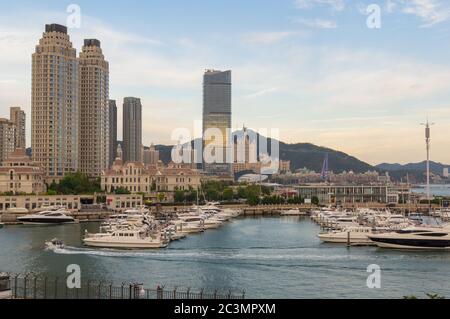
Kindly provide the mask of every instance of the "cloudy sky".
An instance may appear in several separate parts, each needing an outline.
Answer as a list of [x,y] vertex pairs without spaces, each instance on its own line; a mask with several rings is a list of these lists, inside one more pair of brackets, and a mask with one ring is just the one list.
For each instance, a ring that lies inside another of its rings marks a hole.
[[[9,106],[22,105],[28,113],[28,132],[30,127],[31,55],[47,23],[67,24],[67,6],[74,3],[81,7],[81,28],[70,29],[69,34],[78,52],[84,38],[99,38],[110,66],[110,97],[118,100],[120,117],[123,96],[142,97],[144,122],[144,143],[171,143],[171,131],[177,127],[193,128],[193,121],[201,119],[202,101],[202,75],[205,68],[233,70],[233,127],[279,128],[281,140],[288,142],[308,142],[344,151],[373,164],[381,162],[412,162],[424,159],[423,129],[419,125],[428,117],[434,122],[432,159],[450,164],[450,0],[189,0],[65,1],[61,0],[13,1],[0,0],[0,118],[9,116]],[[377,3],[381,10],[381,29],[367,28],[367,6]]]

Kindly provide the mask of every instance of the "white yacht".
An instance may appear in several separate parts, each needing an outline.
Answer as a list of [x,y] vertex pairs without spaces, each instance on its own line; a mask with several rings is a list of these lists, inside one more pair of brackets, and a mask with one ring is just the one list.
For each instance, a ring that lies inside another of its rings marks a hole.
[[441,227],[433,227],[429,226],[423,227],[409,227],[398,231],[381,234],[373,234],[368,236],[376,245],[382,248],[407,249],[424,250],[446,250],[450,249],[450,225],[446,225]]
[[83,243],[87,246],[106,248],[136,249],[146,249],[163,248],[167,246],[170,241],[163,239],[160,233],[153,235],[148,234],[148,228],[143,228],[139,229],[135,228],[136,229],[119,229],[107,234],[92,234],[86,233]]
[[319,234],[318,236],[321,241],[328,243],[346,243],[356,245],[373,245],[373,243],[368,236],[373,233],[373,229],[370,227],[366,227],[360,226],[362,227],[349,227],[341,231],[333,231]]
[[176,231],[183,234],[189,234],[202,232],[206,229],[205,228],[203,223],[199,221],[194,221],[192,222],[180,220],[177,220],[173,222],[176,228]]
[[281,211],[280,215],[283,216],[301,216],[306,215],[298,209],[289,209],[291,210],[287,210]]
[[26,215],[25,216],[17,217],[17,221],[18,221],[24,224],[38,225],[57,224],[75,223],[77,221],[73,217],[66,215],[71,213],[63,209],[58,210],[46,210],[38,213]]

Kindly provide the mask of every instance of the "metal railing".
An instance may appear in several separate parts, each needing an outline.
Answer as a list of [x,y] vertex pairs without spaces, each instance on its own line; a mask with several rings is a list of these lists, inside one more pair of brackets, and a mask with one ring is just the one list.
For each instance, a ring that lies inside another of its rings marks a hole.
[[33,275],[13,274],[8,274],[9,285],[13,299],[245,299],[245,290],[236,295],[230,291],[218,291],[220,290],[208,291],[202,289],[198,291],[193,291],[189,288],[185,290],[173,289],[169,289],[159,286],[155,288],[145,288],[143,284],[137,283],[124,283],[117,285],[101,281],[88,281],[80,284],[80,288],[69,288],[65,278],[60,278],[56,277],[52,278]]

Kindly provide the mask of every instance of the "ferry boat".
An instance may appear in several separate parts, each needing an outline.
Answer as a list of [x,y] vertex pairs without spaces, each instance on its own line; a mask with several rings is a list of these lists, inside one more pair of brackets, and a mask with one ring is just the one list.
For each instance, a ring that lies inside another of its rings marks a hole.
[[384,248],[403,249],[426,250],[446,250],[450,249],[450,224],[442,227],[409,227],[398,231],[381,234],[374,234],[367,236],[379,247]]
[[83,243],[87,246],[106,248],[135,249],[150,249],[163,248],[167,246],[170,241],[162,238],[159,234],[153,236],[149,235],[147,229],[143,228],[144,229],[119,229],[110,233],[102,234],[94,234],[92,235],[86,232],[85,238],[83,239]]
[[24,224],[35,225],[63,224],[70,223],[75,223],[76,221],[74,217],[68,216],[70,212],[63,209],[59,210],[46,210],[38,213],[26,215],[25,216],[17,217],[17,221],[18,221]]

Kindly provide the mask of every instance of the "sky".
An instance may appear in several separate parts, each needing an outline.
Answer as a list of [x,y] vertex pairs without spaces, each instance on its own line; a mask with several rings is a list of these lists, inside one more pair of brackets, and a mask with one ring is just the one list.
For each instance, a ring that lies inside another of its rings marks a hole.
[[[450,1],[442,0],[180,0],[122,1],[32,0],[0,1],[0,117],[9,117],[9,106],[21,105],[27,113],[27,140],[30,145],[31,91],[31,55],[47,23],[67,24],[69,5],[76,4],[81,11],[80,28],[69,28],[69,34],[78,53],[85,38],[98,38],[110,67],[110,98],[117,100],[119,108],[119,140],[121,136],[121,113],[123,96],[141,97],[143,105],[143,144],[175,144],[170,135],[175,128],[194,130],[194,122],[202,119],[202,76],[205,69],[233,70],[233,128],[278,128],[281,140],[289,143],[308,142],[346,152],[371,164],[386,162],[410,163],[425,160],[424,129],[419,125],[428,118],[433,122],[431,159],[450,164]],[[368,28],[368,6],[375,4],[380,10],[380,28]]]

